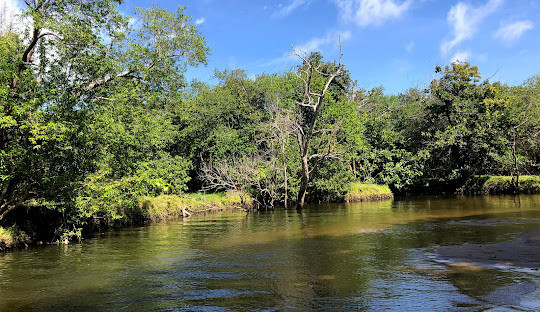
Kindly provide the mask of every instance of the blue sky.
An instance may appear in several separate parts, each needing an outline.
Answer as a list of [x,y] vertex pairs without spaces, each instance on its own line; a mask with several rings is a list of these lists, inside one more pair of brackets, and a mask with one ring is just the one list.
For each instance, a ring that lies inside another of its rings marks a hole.
[[[194,20],[200,22],[200,29],[205,36],[212,52],[208,67],[189,71],[188,77],[208,81],[216,68],[242,68],[251,76],[265,73],[284,72],[299,61],[290,55],[293,46],[309,51],[321,51],[328,60],[338,58],[337,40],[341,35],[344,63],[360,86],[367,89],[383,85],[388,93],[400,93],[411,87],[424,86],[433,78],[434,66],[447,64],[453,60],[468,60],[479,68],[484,77],[514,85],[519,84],[532,75],[540,74],[540,24],[540,1],[518,0],[443,1],[427,0],[265,0],[256,1],[224,0],[183,1]],[[164,2],[160,4],[173,8],[178,2]]]
[[343,53],[343,62],[361,87],[368,89],[381,85],[391,94],[402,92],[411,87],[423,87],[433,78],[434,66],[448,64],[453,60],[468,60],[479,68],[484,78],[516,85],[540,71],[540,0],[465,0],[461,1],[429,0],[195,0],[181,1],[163,0],[159,2],[150,1],[128,0],[121,7],[123,11],[130,12],[133,5],[146,6],[154,4],[173,10],[182,5],[187,7],[186,11],[199,26],[211,50],[208,66],[189,70],[187,74],[188,79],[194,78],[212,83],[214,69],[245,69],[250,78],[265,73],[280,73],[288,70],[299,61],[290,55],[293,46],[308,51],[321,51],[328,61],[339,57],[337,41],[341,36]]

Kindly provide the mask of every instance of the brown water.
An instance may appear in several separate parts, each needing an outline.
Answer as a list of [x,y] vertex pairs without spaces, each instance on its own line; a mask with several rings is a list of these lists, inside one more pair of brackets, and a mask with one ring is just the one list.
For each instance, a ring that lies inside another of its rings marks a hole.
[[0,255],[0,311],[360,311],[513,311],[533,311],[540,307],[540,296],[536,290],[540,285],[540,274],[533,270],[449,266],[432,257],[435,246],[468,243],[494,243],[512,240],[520,232],[540,229],[540,196],[492,197],[425,198],[369,203],[317,205],[308,207],[301,213],[283,210],[247,214],[238,212],[196,216],[184,220],[108,233],[79,244],[33,248]]

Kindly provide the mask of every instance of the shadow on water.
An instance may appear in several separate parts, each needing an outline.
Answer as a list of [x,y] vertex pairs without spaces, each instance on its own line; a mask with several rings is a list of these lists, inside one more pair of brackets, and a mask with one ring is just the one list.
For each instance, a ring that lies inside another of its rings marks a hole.
[[450,266],[435,262],[426,256],[424,250],[441,246],[468,243],[496,243],[512,240],[518,233],[538,228],[540,217],[540,196],[496,197],[421,198],[373,203],[339,204],[309,206],[300,213],[292,210],[280,210],[250,214],[228,213],[193,217],[186,220],[108,233],[80,244],[65,246],[51,246],[14,252],[0,256],[0,311],[9,311],[243,311],[321,310],[418,311],[428,307],[432,311],[474,311],[500,306],[516,305],[519,295],[498,301],[497,291],[511,287],[509,293],[524,294],[536,284],[537,278],[523,273],[493,269]]

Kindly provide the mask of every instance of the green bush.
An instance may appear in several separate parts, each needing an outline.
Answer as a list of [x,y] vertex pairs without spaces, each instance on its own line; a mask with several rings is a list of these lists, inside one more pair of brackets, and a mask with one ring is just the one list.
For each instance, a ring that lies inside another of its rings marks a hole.
[[188,172],[191,167],[190,162],[180,157],[164,157],[157,160],[151,161],[140,164],[135,175],[123,177],[119,179],[112,179],[101,172],[88,176],[76,201],[75,223],[79,225],[84,225],[90,220],[95,221],[108,227],[118,224],[134,224],[139,223],[147,218],[147,214],[142,208],[140,204],[142,197],[155,197],[166,194],[180,194],[187,189],[186,183],[190,180]]
[[351,183],[349,192],[345,196],[345,202],[367,201],[370,200],[379,200],[392,199],[393,195],[390,189],[387,185],[381,185],[366,183],[357,183]]
[[7,228],[0,227],[0,251],[4,251],[15,247],[23,245],[27,245],[30,241],[29,237],[23,232],[14,226]]
[[517,193],[526,194],[540,194],[540,176],[520,176],[519,182],[519,188],[516,189],[516,187],[512,180],[512,176],[494,176],[484,175],[482,176],[475,176],[468,180],[462,188],[461,192],[466,194],[479,195],[513,194]]

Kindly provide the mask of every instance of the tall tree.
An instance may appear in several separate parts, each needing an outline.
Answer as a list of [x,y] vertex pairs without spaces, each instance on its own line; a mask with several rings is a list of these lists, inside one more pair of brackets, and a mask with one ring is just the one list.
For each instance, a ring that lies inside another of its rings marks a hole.
[[[305,197],[311,175],[322,160],[339,156],[341,153],[335,149],[337,143],[335,134],[339,128],[339,124],[329,125],[329,128],[317,128],[320,114],[328,100],[327,96],[335,79],[343,75],[342,52],[338,62],[330,63],[325,64],[321,62],[322,56],[318,53],[313,53],[309,55],[301,51],[295,51],[295,55],[302,59],[302,64],[298,66],[296,76],[302,83],[302,93],[297,103],[302,111],[301,118],[296,118],[295,132],[302,169],[300,186],[297,198],[297,209],[301,209],[305,203]],[[324,136],[326,142],[322,147],[323,141],[319,140],[319,149],[313,149],[312,144],[315,138]]]
[[495,98],[495,93],[488,81],[480,82],[481,76],[476,66],[472,66],[468,63],[453,63],[445,68],[437,67],[436,72],[442,76],[432,81],[428,90],[428,95],[425,101],[425,112],[424,119],[421,129],[424,143],[430,155],[426,168],[426,173],[429,177],[440,178],[449,181],[462,179],[479,172],[480,168],[485,168],[492,145],[492,137],[486,124],[487,110],[486,100]]

